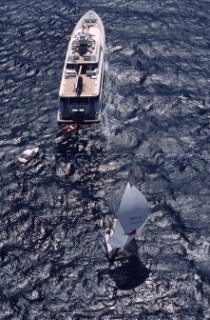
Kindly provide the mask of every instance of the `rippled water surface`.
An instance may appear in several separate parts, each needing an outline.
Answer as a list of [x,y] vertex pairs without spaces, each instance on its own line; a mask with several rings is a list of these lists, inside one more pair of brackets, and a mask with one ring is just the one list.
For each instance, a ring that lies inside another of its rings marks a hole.
[[[197,320],[210,319],[210,235],[210,181],[209,123],[210,59],[210,0],[179,1],[175,0],[156,1],[150,0],[122,1],[66,1],[2,0],[0,10],[1,43],[0,48],[1,72],[0,76],[1,92],[0,116],[1,120],[0,143],[1,168],[0,173],[1,194],[0,237],[0,319],[78,320],[97,319],[105,320],[130,319]],[[64,133],[56,124],[59,85],[69,36],[75,24],[84,13],[92,8],[102,17],[106,32],[106,62],[103,100],[104,104],[101,124],[81,126],[72,134]],[[109,263],[104,243],[104,230],[109,217],[117,211],[130,168],[134,169],[138,188],[142,190],[151,207],[151,215],[142,235],[117,257],[113,264]],[[23,157],[34,149],[28,162]]]

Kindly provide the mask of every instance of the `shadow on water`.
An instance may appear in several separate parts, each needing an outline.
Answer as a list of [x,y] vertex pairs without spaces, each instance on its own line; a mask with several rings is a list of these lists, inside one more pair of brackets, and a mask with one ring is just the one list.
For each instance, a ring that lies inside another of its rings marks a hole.
[[66,131],[64,126],[60,126],[60,127],[57,133],[56,142],[56,162],[57,166],[62,172],[61,176],[64,177],[73,176],[78,169],[80,175],[85,169],[87,170],[88,165],[91,161],[91,155],[88,149],[88,139],[87,137],[88,125],[84,125],[86,126],[81,126],[72,131]]
[[114,258],[110,265],[109,272],[111,277],[115,282],[118,289],[126,290],[135,288],[145,282],[148,277],[150,273],[150,270],[146,268],[140,260],[136,243],[134,239],[127,247],[123,252],[119,252]]
[[68,133],[61,127],[57,134],[55,146],[56,158],[56,174],[60,182],[71,185],[71,190],[76,190],[80,192],[80,196],[88,206],[96,207],[96,202],[99,202],[95,195],[102,185],[99,175],[98,167],[100,163],[100,159],[103,158],[104,143],[100,136],[100,126],[91,124],[91,125],[85,124],[80,126],[72,132]]
[[[79,132],[79,128],[76,128],[74,131],[70,132],[66,131],[65,129],[65,125],[62,125],[58,127],[58,129],[56,139],[57,139],[56,148],[56,156],[60,156],[62,158],[66,160],[68,160],[69,156],[74,157],[76,153],[77,155],[78,149],[78,144]],[[70,151],[70,155],[69,153]]]

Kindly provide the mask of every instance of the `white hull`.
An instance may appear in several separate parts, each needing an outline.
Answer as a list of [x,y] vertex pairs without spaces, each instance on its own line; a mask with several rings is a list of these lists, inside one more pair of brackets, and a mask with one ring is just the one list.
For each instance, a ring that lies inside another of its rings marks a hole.
[[99,16],[93,11],[88,11],[78,22],[73,32],[69,43],[65,61],[59,93],[60,98],[60,102],[57,119],[58,123],[86,122],[88,123],[100,121],[102,105],[102,91],[104,71],[105,34],[103,24]]
[[[105,235],[105,242],[108,254],[110,259],[115,252],[115,251],[120,249],[122,251],[126,246],[129,243],[139,234],[142,228],[138,229],[135,235],[131,235],[131,236],[126,235],[124,231],[118,221],[118,226],[117,223],[117,219],[114,219],[113,222],[113,227],[110,229],[111,228],[107,228]],[[116,230],[116,227],[117,225],[118,237],[121,237],[124,242],[122,247],[122,243],[118,243],[120,244],[118,246],[114,246],[111,244],[112,240],[112,236],[113,236]]]

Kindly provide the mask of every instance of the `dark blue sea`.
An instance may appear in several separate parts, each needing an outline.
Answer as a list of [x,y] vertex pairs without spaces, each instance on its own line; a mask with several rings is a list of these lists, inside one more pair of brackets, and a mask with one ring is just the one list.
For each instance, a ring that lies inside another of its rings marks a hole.
[[[0,144],[0,320],[206,320],[210,318],[210,95],[210,0],[130,0],[95,0],[86,1],[48,0],[1,0],[0,11],[0,117],[1,121]],[[106,33],[106,53],[102,119],[100,124],[82,125],[73,133],[65,133],[56,121],[59,99],[58,95],[64,61],[70,34],[79,18],[90,9],[95,10],[103,20]],[[117,212],[130,169],[134,170],[138,187],[142,192],[151,206],[151,214],[142,234],[130,244],[125,252],[119,254],[113,263],[109,262],[104,242],[104,234],[107,222]]]

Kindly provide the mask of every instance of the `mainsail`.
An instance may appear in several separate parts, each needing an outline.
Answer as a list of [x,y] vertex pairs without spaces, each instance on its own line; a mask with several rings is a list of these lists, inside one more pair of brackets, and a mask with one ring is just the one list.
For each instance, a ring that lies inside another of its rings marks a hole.
[[126,245],[141,231],[147,220],[149,215],[149,205],[142,193],[134,186],[135,181],[134,177],[132,173],[130,173],[128,182],[122,198],[118,214],[118,218],[116,224],[115,230],[113,234],[108,241],[111,246],[115,248],[122,248]]

